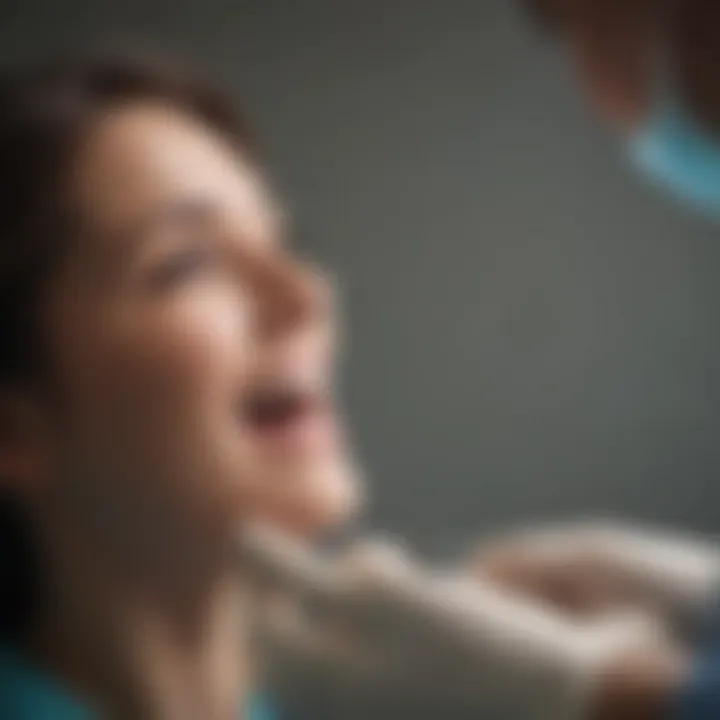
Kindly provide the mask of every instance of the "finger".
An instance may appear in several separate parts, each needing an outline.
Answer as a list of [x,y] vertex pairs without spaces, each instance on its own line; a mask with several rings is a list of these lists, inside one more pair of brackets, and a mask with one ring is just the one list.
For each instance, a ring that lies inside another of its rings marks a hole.
[[591,543],[582,541],[585,535],[571,532],[536,531],[528,535],[520,534],[516,539],[481,549],[471,567],[472,576],[487,579],[514,592],[546,602],[568,613],[583,617],[593,617],[629,600],[628,591],[621,580],[594,550]]
[[475,572],[476,577],[485,579],[516,594],[535,599],[571,613],[586,614],[592,610],[596,597],[590,589],[584,586],[580,578],[574,572],[567,578],[567,573],[572,572],[570,568],[559,562],[507,550],[498,551],[487,557]]
[[566,25],[570,50],[574,58],[576,69],[591,101],[603,115],[623,126],[633,127],[641,122],[648,109],[651,99],[656,47],[658,15],[662,3],[657,0],[568,0]]
[[663,71],[673,73],[671,80],[677,84],[673,89],[698,120],[712,129],[720,129],[720,4],[713,0],[526,0],[542,22],[561,32],[568,39],[578,73],[593,102],[602,114],[624,125],[633,126],[641,122],[651,109],[656,75]]

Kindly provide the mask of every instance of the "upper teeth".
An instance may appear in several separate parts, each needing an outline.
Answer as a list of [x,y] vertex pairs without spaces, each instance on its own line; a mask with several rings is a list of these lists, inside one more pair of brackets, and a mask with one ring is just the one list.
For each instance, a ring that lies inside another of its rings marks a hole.
[[289,372],[277,377],[269,378],[266,386],[263,382],[266,387],[280,391],[288,391],[306,394],[318,394],[322,392],[325,386],[325,380],[318,371],[312,366],[299,364]]

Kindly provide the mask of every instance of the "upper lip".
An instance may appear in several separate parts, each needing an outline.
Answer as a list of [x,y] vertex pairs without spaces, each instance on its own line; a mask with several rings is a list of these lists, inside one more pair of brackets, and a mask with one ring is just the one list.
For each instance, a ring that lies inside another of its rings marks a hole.
[[328,401],[330,392],[329,384],[321,363],[296,361],[284,363],[284,367],[277,367],[272,371],[257,375],[244,389],[241,394],[239,406],[241,419],[255,424],[272,419],[273,412],[309,410],[321,407]]

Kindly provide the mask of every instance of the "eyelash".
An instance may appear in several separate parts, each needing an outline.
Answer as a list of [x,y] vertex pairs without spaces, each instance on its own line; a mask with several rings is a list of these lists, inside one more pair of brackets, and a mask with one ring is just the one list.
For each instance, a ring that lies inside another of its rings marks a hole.
[[214,263],[215,255],[212,250],[205,248],[193,248],[175,253],[170,257],[157,265],[153,273],[152,281],[155,286],[161,288],[170,288],[191,278]]

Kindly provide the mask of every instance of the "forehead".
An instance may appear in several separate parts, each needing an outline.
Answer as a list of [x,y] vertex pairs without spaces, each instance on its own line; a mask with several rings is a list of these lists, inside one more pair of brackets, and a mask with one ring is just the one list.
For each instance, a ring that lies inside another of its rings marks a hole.
[[79,154],[72,181],[84,218],[93,228],[103,231],[120,231],[161,206],[181,197],[204,199],[221,209],[252,222],[267,222],[275,211],[271,197],[259,173],[236,146],[201,121],[174,108],[157,103],[145,103],[119,108],[107,113],[97,124]]

